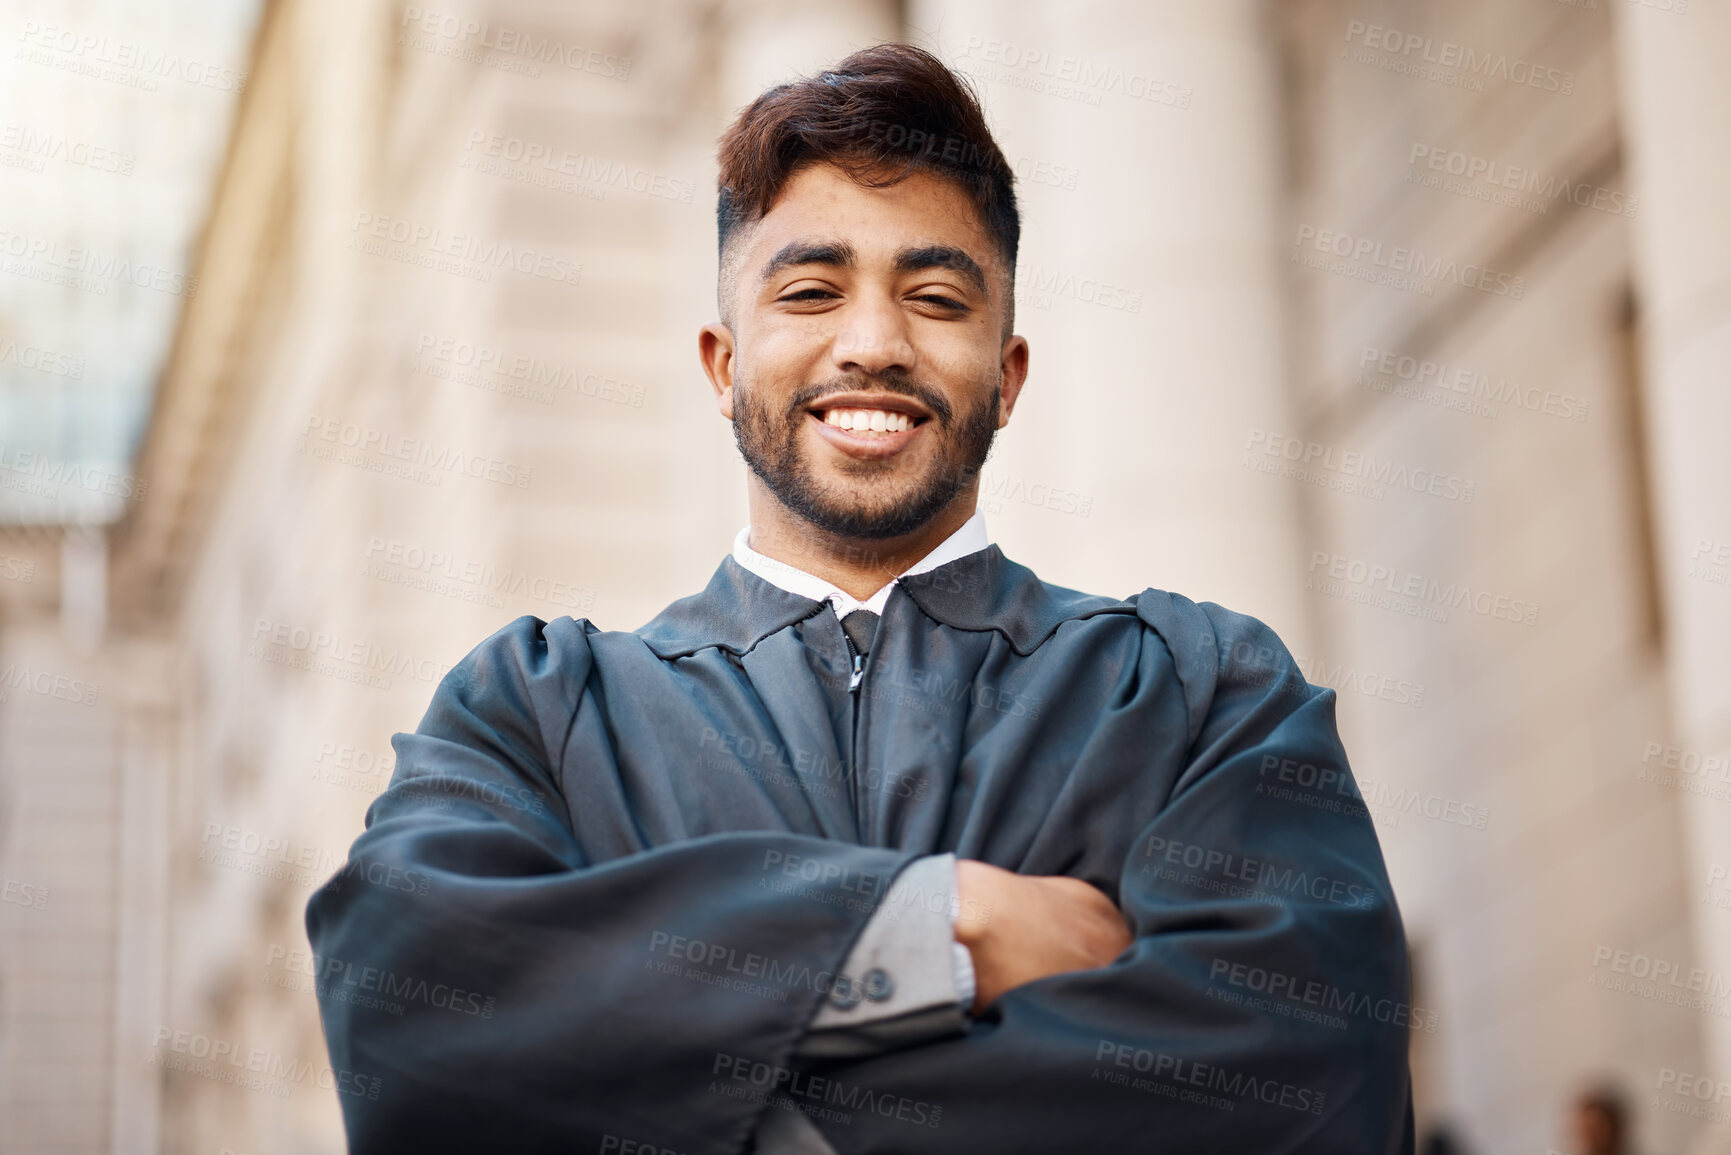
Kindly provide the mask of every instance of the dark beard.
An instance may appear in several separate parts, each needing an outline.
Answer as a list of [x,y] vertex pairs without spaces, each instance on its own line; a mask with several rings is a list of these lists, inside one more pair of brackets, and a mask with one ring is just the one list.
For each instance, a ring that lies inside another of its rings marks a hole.
[[[897,368],[871,379],[841,378],[803,388],[794,395],[786,411],[778,416],[761,406],[743,374],[735,382],[733,427],[738,448],[751,469],[786,508],[823,531],[843,539],[880,540],[903,536],[924,526],[953,501],[960,491],[978,476],[989,453],[999,420],[999,390],[993,387],[985,401],[958,419],[946,399]],[[915,398],[928,409],[938,442],[937,456],[911,487],[895,485],[896,460],[850,462],[846,471],[861,480],[882,479],[878,485],[867,485],[865,494],[840,494],[817,482],[798,450],[798,438],[810,405],[828,395],[875,386],[883,392]]]

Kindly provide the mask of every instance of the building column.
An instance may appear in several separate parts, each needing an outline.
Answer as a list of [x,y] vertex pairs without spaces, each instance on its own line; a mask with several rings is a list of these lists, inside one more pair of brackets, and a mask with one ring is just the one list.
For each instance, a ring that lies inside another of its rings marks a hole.
[[[1016,328],[1032,342],[1030,382],[986,477],[999,483],[994,530],[1050,580],[1122,597],[1153,584],[1268,620],[1295,650],[1309,653],[1297,482],[1245,468],[1247,442],[1255,433],[1298,436],[1288,390],[1278,78],[1271,24],[1261,0],[1221,0],[1182,6],[1122,0],[1048,6],[1019,0],[916,0],[908,17],[915,36],[976,82],[995,134],[1017,171],[1024,230],[1018,264]],[[1044,500],[1054,486],[1088,499],[1086,516],[1064,516]]]
[[[1670,0],[1652,6],[1615,2],[1622,111],[1630,181],[1639,201],[1633,225],[1636,288],[1640,309],[1646,428],[1654,503],[1655,543],[1664,606],[1666,663],[1674,733],[1657,739],[1680,748],[1679,765],[1731,756],[1731,496],[1731,213],[1731,154],[1724,145],[1731,137],[1731,5]],[[1691,895],[1704,891],[1714,866],[1731,866],[1731,806],[1684,793]],[[1731,913],[1695,901],[1696,966],[1731,976]],[[1731,1020],[1703,1014],[1704,1048],[1716,1078],[1731,1076]],[[1731,773],[1722,760],[1719,779]]]

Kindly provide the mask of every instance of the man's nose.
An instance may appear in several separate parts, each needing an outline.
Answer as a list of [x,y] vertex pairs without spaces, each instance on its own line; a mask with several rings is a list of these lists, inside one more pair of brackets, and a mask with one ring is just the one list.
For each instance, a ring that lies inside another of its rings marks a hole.
[[905,314],[891,302],[855,305],[837,334],[832,350],[834,365],[842,371],[853,370],[869,375],[877,375],[895,366],[909,372],[915,369],[916,353],[912,343]]

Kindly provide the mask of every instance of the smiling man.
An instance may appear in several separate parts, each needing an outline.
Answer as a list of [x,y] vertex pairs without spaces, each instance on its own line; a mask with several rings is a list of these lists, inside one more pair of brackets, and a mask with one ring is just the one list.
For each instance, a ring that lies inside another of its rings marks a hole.
[[721,144],[719,320],[700,331],[700,358],[747,465],[750,521],[705,588],[632,633],[604,632],[586,621],[520,619],[478,647],[440,686],[417,732],[395,738],[399,764],[343,871],[314,896],[307,912],[333,1066],[367,1076],[367,1093],[341,1095],[352,1150],[848,1153],[1411,1151],[1405,939],[1375,838],[1333,724],[1334,693],[1308,685],[1275,635],[1256,620],[1153,589],[1120,601],[1047,585],[991,544],[976,506],[979,472],[1028,375],[1029,344],[1011,331],[1018,219],[1010,172],[971,93],[937,59],[909,46],[882,45],[757,99]]

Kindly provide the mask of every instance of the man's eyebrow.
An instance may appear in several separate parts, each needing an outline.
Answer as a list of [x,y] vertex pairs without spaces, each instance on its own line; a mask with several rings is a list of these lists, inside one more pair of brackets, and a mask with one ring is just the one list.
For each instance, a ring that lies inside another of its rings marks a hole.
[[790,267],[813,264],[841,268],[852,268],[858,263],[855,249],[847,241],[822,241],[796,240],[787,244],[768,261],[760,273],[760,283],[766,283],[776,274]]
[[960,273],[969,280],[982,295],[989,296],[986,280],[979,264],[961,248],[944,245],[931,245],[923,247],[903,250],[896,256],[895,269],[898,273],[909,273],[931,268],[945,268]]

